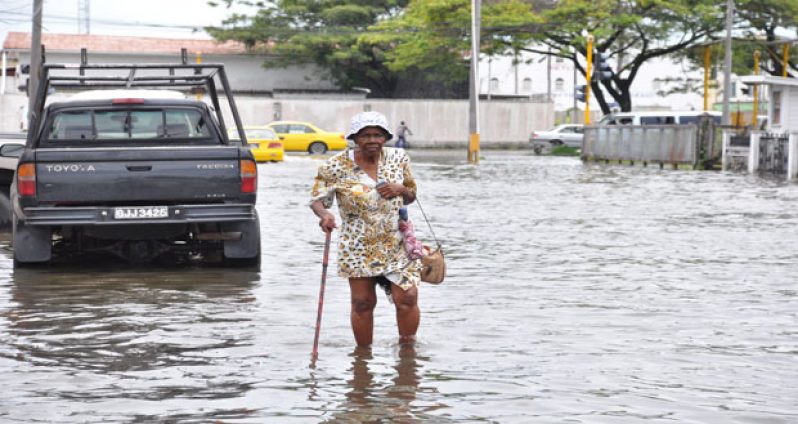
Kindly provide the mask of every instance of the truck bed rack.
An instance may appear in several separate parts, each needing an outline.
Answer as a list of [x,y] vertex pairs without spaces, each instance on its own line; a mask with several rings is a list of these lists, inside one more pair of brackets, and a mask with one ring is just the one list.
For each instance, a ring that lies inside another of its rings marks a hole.
[[[42,67],[42,71],[36,99],[31,116],[29,138],[36,137],[40,129],[42,114],[47,96],[51,89],[60,90],[129,89],[151,88],[156,89],[176,89],[197,94],[208,93],[224,139],[227,140],[227,130],[223,117],[218,94],[219,84],[224,94],[241,140],[246,140],[242,124],[223,65],[215,63],[201,64],[150,63],[146,64],[52,64],[44,63]],[[114,71],[118,71],[119,75],[111,75]],[[102,75],[91,75],[99,72]]]

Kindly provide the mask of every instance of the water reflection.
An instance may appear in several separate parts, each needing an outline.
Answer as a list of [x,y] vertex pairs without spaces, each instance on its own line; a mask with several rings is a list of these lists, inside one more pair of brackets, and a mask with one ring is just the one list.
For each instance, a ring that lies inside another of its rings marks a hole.
[[385,367],[376,360],[370,348],[356,348],[349,356],[351,360],[351,377],[347,381],[347,390],[340,405],[334,409],[332,416],[323,422],[330,423],[381,423],[385,422],[410,423],[423,422],[433,419],[437,422],[443,422],[441,417],[431,417],[428,412],[447,407],[441,404],[427,405],[423,406],[415,403],[420,392],[435,393],[434,388],[421,388],[422,378],[422,364],[426,359],[418,355],[416,346],[409,344],[397,346],[395,362],[392,366]]
[[[241,330],[248,325],[253,307],[252,286],[259,277],[257,273],[232,270],[125,270],[121,271],[52,269],[36,270],[14,269],[11,290],[11,309],[4,314],[8,321],[6,342],[0,355],[19,360],[18,372],[26,367],[32,376],[57,370],[59,375],[82,375],[90,382],[79,389],[66,384],[68,377],[53,381],[53,395],[72,398],[103,398],[114,397],[159,400],[180,397],[216,398],[239,396],[248,390],[248,384],[218,373],[218,368],[239,350],[252,344],[253,333]],[[96,377],[109,373],[119,378],[110,386],[106,386],[106,379]]]

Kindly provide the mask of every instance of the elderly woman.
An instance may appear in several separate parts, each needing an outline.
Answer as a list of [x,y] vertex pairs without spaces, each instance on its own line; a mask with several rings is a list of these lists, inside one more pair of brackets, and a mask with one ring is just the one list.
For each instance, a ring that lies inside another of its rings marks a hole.
[[410,161],[404,150],[385,147],[385,143],[392,138],[386,118],[378,112],[363,112],[352,117],[347,138],[354,141],[355,147],[335,155],[320,166],[312,191],[311,209],[320,218],[319,225],[326,233],[337,227],[335,216],[328,210],[336,198],[342,222],[338,246],[338,274],[349,279],[351,299],[351,326],[358,346],[370,346],[373,339],[373,312],[377,302],[376,285],[380,285],[386,290],[395,306],[400,343],[409,343],[414,341],[420,318],[417,300],[421,266],[420,261],[409,259],[403,245],[402,237],[398,230],[400,208],[416,199],[416,185],[411,172]]

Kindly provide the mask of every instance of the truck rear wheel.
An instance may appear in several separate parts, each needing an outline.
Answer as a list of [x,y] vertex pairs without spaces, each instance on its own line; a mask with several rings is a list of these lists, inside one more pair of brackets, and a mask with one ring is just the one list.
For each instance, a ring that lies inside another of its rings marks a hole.
[[44,226],[30,226],[23,223],[14,216],[12,225],[13,241],[13,254],[15,266],[29,266],[49,262],[52,256],[52,231],[50,227]]

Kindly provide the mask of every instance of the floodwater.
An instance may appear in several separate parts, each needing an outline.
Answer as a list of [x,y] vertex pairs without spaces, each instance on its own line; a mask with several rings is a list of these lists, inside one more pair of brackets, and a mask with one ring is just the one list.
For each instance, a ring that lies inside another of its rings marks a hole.
[[[263,267],[259,273],[211,267],[152,269],[105,264],[69,265],[30,270],[13,270],[6,236],[0,248],[0,422],[7,423],[209,423],[456,423],[798,423],[798,184],[738,174],[582,164],[578,159],[535,156],[529,153],[484,151],[480,166],[467,165],[465,151],[411,151],[422,203],[447,253],[449,275],[443,285],[421,287],[422,322],[416,347],[399,347],[392,307],[381,294],[376,313],[375,344],[370,352],[355,351],[349,328],[347,284],[331,269],[326,292],[318,363],[310,368],[324,238],[306,204],[311,179],[320,159],[290,155],[284,163],[260,165],[259,211],[263,228]],[[429,240],[417,207],[410,212],[423,239]]]

